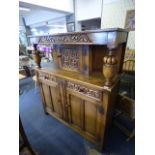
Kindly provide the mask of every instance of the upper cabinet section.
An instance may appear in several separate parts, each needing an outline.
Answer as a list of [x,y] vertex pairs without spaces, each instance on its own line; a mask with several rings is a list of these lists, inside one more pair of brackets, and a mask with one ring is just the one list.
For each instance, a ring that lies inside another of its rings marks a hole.
[[116,79],[117,75],[117,74],[121,73],[124,56],[125,48],[127,40],[128,35],[128,31],[121,29],[116,28],[114,29],[109,29],[90,31],[78,32],[62,33],[51,35],[39,36],[35,36],[33,37],[38,39],[38,44],[41,45],[48,46],[52,48],[52,53],[54,62],[58,67],[60,69],[71,71],[78,72],[84,75],[91,75],[94,73],[101,74],[103,73],[106,80],[105,85],[109,86],[113,84],[114,79]]

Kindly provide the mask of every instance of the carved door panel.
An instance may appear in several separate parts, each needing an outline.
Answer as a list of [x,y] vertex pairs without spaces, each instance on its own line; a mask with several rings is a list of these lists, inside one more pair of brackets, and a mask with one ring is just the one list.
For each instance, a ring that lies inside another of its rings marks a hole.
[[99,109],[99,106],[101,103],[92,99],[89,99],[89,98],[74,92],[69,92],[71,91],[67,92],[67,102],[68,106],[69,122],[72,126],[80,128],[81,131],[85,134],[91,137],[93,137],[93,139],[97,139],[99,137],[100,133],[100,126],[101,128],[100,120],[102,113]]
[[73,46],[75,45],[69,46],[65,45],[64,47],[64,45],[59,47],[60,48],[57,53],[58,53],[59,57],[58,55],[59,61],[59,66],[66,70],[76,71],[80,71],[81,70],[81,66],[82,56],[81,58],[82,51],[80,46]]
[[41,81],[42,93],[42,97],[44,97],[44,102],[46,110],[51,112],[55,115],[61,118],[62,118],[63,113],[62,112],[62,108],[61,99],[59,87],[58,83],[54,82],[49,82],[48,84],[47,80],[45,81]]

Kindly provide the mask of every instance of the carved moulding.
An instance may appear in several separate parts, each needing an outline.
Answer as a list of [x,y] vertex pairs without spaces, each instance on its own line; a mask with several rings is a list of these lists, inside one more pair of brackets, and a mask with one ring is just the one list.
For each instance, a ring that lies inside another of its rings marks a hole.
[[92,42],[88,39],[90,38],[86,35],[88,34],[67,34],[69,35],[64,35],[58,36],[60,35],[54,36],[41,36],[39,39],[39,44],[43,44],[58,43],[74,43],[81,42],[79,43]]
[[42,79],[50,80],[51,81],[56,82],[56,77],[53,76],[49,74],[45,73],[43,73],[39,72],[39,78]]
[[68,81],[67,84],[67,88],[71,89],[75,91],[83,94],[84,95],[92,97],[97,99],[100,100],[102,99],[102,92],[100,91],[91,89],[86,87],[79,84],[76,84],[72,82]]

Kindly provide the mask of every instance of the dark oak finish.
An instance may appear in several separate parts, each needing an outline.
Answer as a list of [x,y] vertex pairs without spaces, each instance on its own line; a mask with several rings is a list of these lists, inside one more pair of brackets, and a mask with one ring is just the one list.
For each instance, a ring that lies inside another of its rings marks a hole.
[[36,37],[39,45],[44,45],[53,47],[53,51],[52,55],[54,60],[51,65],[45,68],[36,68],[36,73],[42,97],[43,105],[45,112],[58,119],[58,120],[76,131],[87,139],[95,143],[100,151],[102,151],[103,147],[106,128],[110,122],[113,111],[119,80],[119,75],[122,71],[124,55],[128,32],[122,29],[105,29],[107,30],[92,31],[69,33],[57,34],[49,36],[40,36]]

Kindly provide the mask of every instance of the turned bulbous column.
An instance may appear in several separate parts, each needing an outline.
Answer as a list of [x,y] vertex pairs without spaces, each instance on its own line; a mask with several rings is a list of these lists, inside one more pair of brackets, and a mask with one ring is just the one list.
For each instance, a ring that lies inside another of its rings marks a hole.
[[35,62],[36,63],[38,68],[41,68],[41,63],[40,65],[41,61],[41,58],[39,54],[37,53],[35,52],[37,51],[34,51],[33,58]]
[[41,60],[40,51],[37,50],[37,44],[32,45],[34,46],[34,50],[32,51],[33,55],[33,58],[35,62],[36,63],[38,68],[41,68]]
[[113,79],[115,76],[117,72],[117,60],[115,56],[116,55],[111,54],[109,55],[104,57],[103,60],[103,64],[104,62],[103,67],[103,75],[104,75],[106,80],[105,85],[107,86],[111,86],[113,83]]

